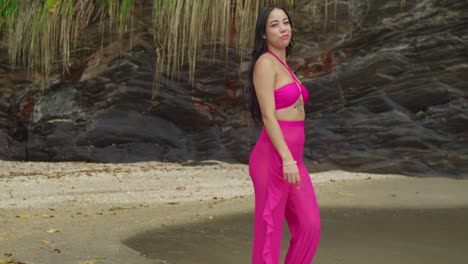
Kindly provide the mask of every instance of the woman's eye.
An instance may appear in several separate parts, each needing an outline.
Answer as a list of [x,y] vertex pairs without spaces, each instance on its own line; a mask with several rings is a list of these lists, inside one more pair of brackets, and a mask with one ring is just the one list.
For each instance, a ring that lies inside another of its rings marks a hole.
[[287,21],[285,22],[283,23],[287,25],[289,24],[289,21]]
[[271,27],[274,27],[278,25],[279,24],[272,24]]

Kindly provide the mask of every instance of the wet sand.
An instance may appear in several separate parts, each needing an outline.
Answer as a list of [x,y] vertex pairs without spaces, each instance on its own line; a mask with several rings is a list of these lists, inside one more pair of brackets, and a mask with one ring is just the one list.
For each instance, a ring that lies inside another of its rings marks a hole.
[[[8,257],[25,263],[56,264],[87,262],[121,264],[188,263],[249,263],[250,256],[254,197],[245,166],[216,163],[208,166],[189,166],[154,163],[104,165],[100,164],[60,163],[56,164],[36,163],[14,163],[0,162],[2,173],[0,179],[0,260]],[[468,254],[464,254],[468,241],[468,181],[444,178],[419,178],[395,175],[384,175],[331,171],[311,174],[320,208],[322,223],[322,236],[314,263],[384,263],[468,263]],[[283,250],[283,256],[290,236],[285,223]],[[59,230],[49,234],[50,229]]]
[[[468,255],[466,251],[468,244],[468,209],[389,209],[321,208],[322,230],[321,241],[313,264],[339,263],[354,264],[370,263],[393,264],[413,264],[468,263]],[[124,244],[144,254],[158,263],[179,263],[183,264],[224,263],[228,264],[243,263],[250,263],[251,237],[253,230],[253,213],[224,216],[216,220],[197,224],[185,225],[169,228],[160,228],[140,234],[123,241]],[[286,224],[284,230],[282,253],[283,264],[290,235]]]
[[[437,178],[398,178],[392,179],[349,181],[315,185],[320,208],[322,227],[321,241],[313,264],[360,264],[364,263],[395,264],[468,263],[468,255],[466,251],[468,244],[468,181]],[[251,237],[253,230],[253,210],[247,212],[223,216],[215,220],[157,229],[138,234],[123,241],[125,245],[144,254],[158,263],[191,263],[195,264],[210,263],[250,263]],[[287,225],[285,222],[282,251],[282,262],[286,253],[290,236]],[[253,203],[253,197],[248,197],[246,203]]]

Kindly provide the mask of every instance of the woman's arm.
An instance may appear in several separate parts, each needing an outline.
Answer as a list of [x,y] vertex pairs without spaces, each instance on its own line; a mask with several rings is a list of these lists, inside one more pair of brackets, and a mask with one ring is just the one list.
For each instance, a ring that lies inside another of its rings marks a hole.
[[274,94],[275,74],[272,68],[272,62],[265,56],[261,56],[257,61],[255,65],[253,77],[253,81],[262,116],[263,123],[268,134],[273,144],[281,157],[285,162],[293,160],[292,155],[287,145],[275,115],[275,103]]
[[[286,143],[277,119],[275,115],[274,84],[275,86],[275,74],[272,68],[272,62],[267,56],[261,56],[257,61],[254,68],[253,81],[255,90],[262,115],[263,124],[271,141],[282,159],[283,163],[288,163],[294,160],[294,159]],[[288,169],[285,170],[285,177],[292,183],[299,183],[295,174],[297,174],[297,165],[292,166],[286,165],[286,167],[295,167],[296,171]]]

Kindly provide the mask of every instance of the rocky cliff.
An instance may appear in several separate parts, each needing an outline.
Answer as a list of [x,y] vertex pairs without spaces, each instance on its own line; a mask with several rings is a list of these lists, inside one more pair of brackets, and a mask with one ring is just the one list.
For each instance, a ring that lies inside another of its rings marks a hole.
[[[435,0],[407,1],[403,7],[400,1],[337,1],[328,8],[338,14],[324,16],[324,7],[313,0],[298,2],[293,14],[297,44],[289,61],[309,90],[311,97],[307,106],[305,159],[311,171],[337,168],[358,171],[434,176],[468,177],[468,2],[461,0]],[[41,90],[35,83],[35,75],[9,67],[5,50],[0,51],[0,159],[23,160],[121,162],[148,160],[186,161],[190,160],[215,159],[236,162],[247,162],[249,153],[255,142],[258,130],[251,122],[246,106],[245,80],[248,62],[239,63],[238,51],[230,49],[227,59],[220,55],[212,60],[209,48],[201,49],[194,83],[188,82],[188,68],[183,66],[178,79],[163,75],[162,85],[156,98],[152,98],[156,57],[151,42],[142,30],[125,39],[124,52],[119,54],[111,41],[100,49],[98,27],[90,27],[81,46],[87,48],[73,54],[71,73],[56,76],[53,84]]]

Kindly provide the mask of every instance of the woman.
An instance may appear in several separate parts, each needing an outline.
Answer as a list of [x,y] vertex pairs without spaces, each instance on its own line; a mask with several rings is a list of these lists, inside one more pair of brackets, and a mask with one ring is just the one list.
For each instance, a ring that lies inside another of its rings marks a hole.
[[320,238],[320,216],[315,194],[308,171],[302,161],[304,141],[304,121],[305,117],[304,104],[308,99],[308,92],[305,86],[300,83],[286,62],[286,58],[294,44],[292,37],[291,21],[287,12],[283,9],[276,7],[265,7],[261,12],[257,20],[255,36],[255,43],[249,77],[251,100],[251,110],[253,119],[264,125],[258,140],[249,158],[249,172],[254,186],[255,196],[255,215],[252,264],[276,264],[280,262],[280,257],[284,218],[286,218],[291,234],[290,245],[286,256],[285,263],[290,264],[310,264],[315,254]]

